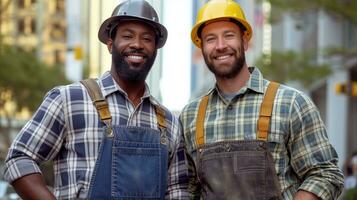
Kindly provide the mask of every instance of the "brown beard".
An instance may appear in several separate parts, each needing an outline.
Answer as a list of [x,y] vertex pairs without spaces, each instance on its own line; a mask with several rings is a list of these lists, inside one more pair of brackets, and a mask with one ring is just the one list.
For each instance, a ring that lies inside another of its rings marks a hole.
[[238,57],[236,56],[238,51],[234,50],[233,49],[235,57],[236,58],[231,69],[230,70],[226,72],[222,72],[216,69],[213,63],[209,61],[209,55],[207,54],[202,50],[202,53],[206,64],[208,68],[216,77],[230,79],[236,77],[240,72],[244,65],[246,61],[245,57],[244,48],[243,42],[241,43],[240,52],[240,56]]

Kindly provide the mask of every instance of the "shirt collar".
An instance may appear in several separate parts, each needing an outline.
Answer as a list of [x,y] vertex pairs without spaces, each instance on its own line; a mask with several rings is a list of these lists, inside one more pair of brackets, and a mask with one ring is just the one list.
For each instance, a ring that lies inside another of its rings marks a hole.
[[[264,92],[264,79],[262,74],[258,68],[256,67],[249,67],[248,69],[250,73],[250,77],[246,84],[240,90],[237,94],[243,94],[249,91],[254,91],[254,92],[263,94]],[[217,92],[220,96],[220,92],[217,85],[215,85],[215,87],[210,90],[206,95],[211,94],[209,93]]]
[[[121,93],[125,96],[127,97],[127,93],[117,84],[112,76],[109,71],[108,71],[103,74],[103,75],[99,77],[99,82],[102,86],[102,92],[104,97],[106,97],[111,94],[116,92],[120,92]],[[150,93],[150,91],[148,86],[145,82],[145,90],[142,99],[148,98],[153,99]]]
[[264,93],[264,79],[262,74],[258,68],[256,67],[250,67],[248,68],[251,74],[249,80],[247,82],[246,87],[249,89],[258,93]]

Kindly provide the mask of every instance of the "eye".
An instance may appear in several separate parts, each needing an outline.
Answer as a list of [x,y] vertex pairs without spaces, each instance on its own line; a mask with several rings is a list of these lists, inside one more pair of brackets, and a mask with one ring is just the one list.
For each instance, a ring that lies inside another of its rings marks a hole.
[[226,35],[225,33],[225,37],[229,39],[235,38],[235,34],[231,33],[227,33]]
[[133,36],[130,34],[124,34],[123,33],[122,38],[127,39],[131,39]]
[[154,41],[154,37],[150,35],[145,35],[144,37],[143,35],[143,40],[146,42],[150,42]]
[[214,41],[215,39],[215,37],[211,36],[209,36],[205,38],[205,41],[208,43],[210,43]]

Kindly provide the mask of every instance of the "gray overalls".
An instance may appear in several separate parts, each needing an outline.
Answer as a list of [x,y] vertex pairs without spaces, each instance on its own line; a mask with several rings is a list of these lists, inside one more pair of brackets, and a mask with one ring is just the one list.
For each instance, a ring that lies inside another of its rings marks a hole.
[[202,98],[199,108],[196,124],[196,141],[198,149],[197,153],[196,168],[198,177],[202,190],[202,194],[201,198],[209,200],[216,200],[220,199],[229,200],[269,200],[282,199],[279,182],[274,166],[274,162],[271,153],[269,152],[267,140],[270,121],[275,95],[279,84],[272,82],[269,85],[262,103],[258,123],[258,131],[256,140],[225,141],[208,144],[204,144],[204,124],[206,108],[208,103],[209,97],[208,95]]

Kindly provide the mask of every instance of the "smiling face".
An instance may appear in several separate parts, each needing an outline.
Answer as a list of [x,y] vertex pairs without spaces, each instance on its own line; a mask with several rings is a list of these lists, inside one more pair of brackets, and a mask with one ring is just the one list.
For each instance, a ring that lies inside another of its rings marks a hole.
[[142,22],[136,21],[122,21],[118,27],[115,34],[114,40],[110,39],[108,42],[108,46],[109,50],[112,54],[112,72],[114,69],[114,75],[123,80],[138,82],[143,82],[150,70],[154,62],[156,55],[157,51],[155,43],[156,39],[155,33],[152,27]]
[[202,47],[202,51],[206,64],[212,73],[214,73],[217,78],[233,78],[237,76],[245,64],[245,51],[247,48],[247,39],[243,37],[243,33],[237,24],[233,22],[229,21],[218,21],[207,24],[203,28],[201,34]]

